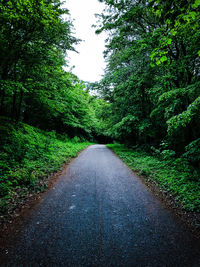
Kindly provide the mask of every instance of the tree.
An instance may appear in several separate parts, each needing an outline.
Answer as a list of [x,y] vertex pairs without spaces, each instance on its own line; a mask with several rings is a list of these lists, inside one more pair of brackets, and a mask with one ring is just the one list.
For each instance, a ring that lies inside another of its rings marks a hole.
[[1,27],[0,32],[0,80],[1,86],[0,95],[1,99],[0,106],[0,112],[4,115],[10,115],[14,119],[18,118],[21,111],[21,105],[23,96],[25,91],[24,87],[24,83],[30,78],[32,69],[37,67],[43,62],[47,62],[49,57],[52,61],[51,52],[52,50],[56,51],[58,57],[62,57],[67,49],[73,49],[72,46],[77,40],[71,36],[71,23],[62,19],[62,14],[68,14],[68,11],[61,8],[61,4],[59,0],[42,1],[32,1],[28,0],[24,1],[10,1],[0,0],[0,23]]
[[164,142],[170,149],[174,149],[178,155],[184,153],[185,147],[199,137],[200,129],[197,122],[199,112],[198,100],[199,92],[199,38],[200,34],[199,23],[199,0],[187,1],[183,0],[179,1],[167,1],[163,0],[155,1],[139,0],[131,1],[103,0],[107,6],[103,13],[99,15],[100,22],[96,31],[99,35],[103,30],[109,33],[105,54],[108,63],[106,75],[99,86],[103,96],[109,99],[112,104],[113,113],[110,128],[114,136],[125,142],[132,144],[144,143],[158,146]]

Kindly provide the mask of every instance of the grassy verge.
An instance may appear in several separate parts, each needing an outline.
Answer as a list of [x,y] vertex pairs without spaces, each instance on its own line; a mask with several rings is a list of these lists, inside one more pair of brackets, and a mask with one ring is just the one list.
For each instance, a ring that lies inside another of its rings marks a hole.
[[139,174],[154,182],[161,190],[168,193],[172,195],[177,204],[181,205],[185,210],[190,211],[200,212],[200,179],[195,176],[195,179],[191,172],[190,167],[187,162],[185,162],[181,159],[164,159],[156,156],[152,154],[149,154],[144,151],[137,149],[131,149],[119,144],[111,144],[106,145],[113,150],[131,169],[135,171]]
[[48,175],[58,170],[62,165],[65,162],[69,159],[76,156],[78,152],[86,147],[91,143],[81,140],[77,137],[71,140],[62,135],[58,135],[54,132],[46,132],[25,124],[13,125],[7,121],[1,122],[0,143],[0,214],[4,214],[9,208],[9,204],[15,205],[13,199],[19,198],[23,198],[25,194],[32,192],[40,192],[44,190],[47,184],[43,182]]

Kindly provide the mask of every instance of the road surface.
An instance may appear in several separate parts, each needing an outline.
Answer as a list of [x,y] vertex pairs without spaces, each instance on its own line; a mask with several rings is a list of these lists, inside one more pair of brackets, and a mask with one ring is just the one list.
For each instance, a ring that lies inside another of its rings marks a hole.
[[26,220],[16,239],[8,247],[4,248],[1,257],[1,266],[110,266],[162,267],[167,266],[173,267],[200,266],[200,255],[198,244],[185,227],[180,223],[178,219],[167,210],[142,183],[139,178],[135,176],[129,168],[104,145],[93,145],[84,150],[69,166],[66,171],[59,179],[53,188],[44,195],[41,201]]

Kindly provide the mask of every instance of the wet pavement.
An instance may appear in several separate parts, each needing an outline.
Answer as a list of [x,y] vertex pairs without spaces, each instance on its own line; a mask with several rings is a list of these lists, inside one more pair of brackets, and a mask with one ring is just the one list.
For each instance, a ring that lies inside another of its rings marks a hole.
[[191,267],[200,266],[200,250],[199,244],[181,222],[170,212],[156,198],[130,169],[104,145],[93,145],[84,150],[70,165],[51,190],[44,194],[41,201],[24,222],[23,228],[19,231],[15,240],[11,239],[8,246],[3,249],[0,258],[0,266],[108,266],[165,267]]

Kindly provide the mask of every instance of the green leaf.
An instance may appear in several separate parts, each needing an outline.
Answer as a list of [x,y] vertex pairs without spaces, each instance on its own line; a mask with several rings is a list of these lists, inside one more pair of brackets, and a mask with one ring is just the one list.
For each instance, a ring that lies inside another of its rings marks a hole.
[[161,62],[167,61],[167,57],[166,56],[162,56],[160,59],[160,63]]
[[194,4],[192,4],[193,9],[194,8],[197,8],[200,4],[200,0],[195,0]]
[[170,37],[167,41],[167,44],[171,45],[170,44],[172,43],[172,39]]

